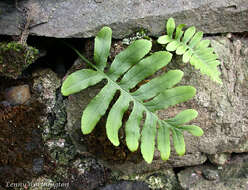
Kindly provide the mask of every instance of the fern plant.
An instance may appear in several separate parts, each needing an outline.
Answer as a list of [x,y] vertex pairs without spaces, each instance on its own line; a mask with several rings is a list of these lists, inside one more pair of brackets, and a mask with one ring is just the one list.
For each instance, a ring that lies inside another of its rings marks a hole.
[[[197,112],[192,109],[188,109],[181,112],[173,118],[165,120],[159,119],[155,112],[161,109],[165,109],[169,107],[188,100],[194,96],[196,91],[194,87],[190,86],[180,86],[174,87],[182,78],[183,72],[179,70],[172,70],[157,77],[139,87],[136,85],[153,74],[171,61],[172,54],[166,51],[159,51],[145,57],[150,51],[152,46],[151,42],[147,40],[141,39],[134,42],[127,48],[116,56],[108,71],[105,71],[111,45],[112,31],[107,27],[103,27],[97,35],[95,39],[94,54],[94,63],[90,62],[76,50],[77,54],[93,69],[85,69],[79,70],[69,75],[63,83],[61,91],[64,96],[76,93],[105,79],[107,81],[105,86],[101,90],[90,102],[83,111],[81,121],[82,134],[87,134],[91,133],[100,119],[106,112],[116,93],[119,92],[119,96],[109,111],[106,123],[106,130],[107,136],[113,145],[117,146],[120,144],[118,136],[119,129],[125,124],[125,132],[126,144],[130,151],[137,151],[140,142],[141,152],[144,159],[148,164],[152,162],[156,143],[163,160],[167,160],[170,155],[170,134],[172,134],[173,143],[176,151],[179,155],[185,154],[185,146],[183,132],[187,131],[193,135],[200,137],[203,133],[202,129],[194,125],[184,125],[197,116]],[[132,109],[127,121],[123,124],[123,115],[128,109]],[[141,127],[142,118],[145,121]]]
[[182,59],[184,63],[190,62],[196,69],[200,69],[201,73],[208,75],[214,82],[222,83],[220,77],[219,79],[220,73],[217,66],[221,63],[217,60],[218,56],[214,52],[213,48],[209,47],[210,43],[210,40],[202,40],[203,36],[203,32],[200,31],[196,32],[196,28],[193,26],[188,28],[185,32],[182,30],[185,25],[181,24],[175,27],[175,22],[173,18],[169,18],[166,25],[167,35],[161,36],[158,38],[157,42],[160,44],[166,45],[166,50],[171,52],[175,51],[177,55],[183,55]]

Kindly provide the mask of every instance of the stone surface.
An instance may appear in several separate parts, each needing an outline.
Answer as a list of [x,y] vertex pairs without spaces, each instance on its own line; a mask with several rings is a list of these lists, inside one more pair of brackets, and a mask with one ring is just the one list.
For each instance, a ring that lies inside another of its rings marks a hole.
[[42,158],[35,158],[33,161],[33,171],[35,174],[39,174],[43,171],[44,163],[44,159]]
[[[32,7],[34,13],[32,17],[31,28],[31,34],[34,35],[65,38],[76,37],[90,37],[95,35],[102,26],[107,25],[113,29],[113,36],[116,38],[122,38],[141,28],[148,30],[150,35],[155,36],[164,32],[164,23],[170,16],[174,17],[177,23],[182,24],[195,25],[198,29],[208,33],[238,32],[247,31],[248,25],[248,5],[246,0],[222,0],[218,1],[212,0],[191,0],[185,1],[163,0],[156,1],[154,0],[140,0],[136,1],[128,0],[106,0],[96,1],[92,0],[88,1],[76,0],[44,0],[40,3],[34,0],[18,1],[20,7],[25,6],[31,9]],[[21,34],[18,28],[19,24],[24,22],[24,18],[22,13],[18,12],[14,6],[14,2],[5,0],[0,2],[1,17],[0,24],[0,34],[13,35]]]
[[[185,75],[181,83],[183,85],[191,85],[196,87],[197,93],[195,97],[190,101],[168,109],[159,111],[158,115],[163,119],[176,115],[180,111],[189,108],[195,108],[199,113],[198,117],[192,122],[204,129],[204,135],[201,137],[195,137],[185,132],[186,154],[180,157],[175,154],[173,147],[171,157],[167,162],[163,162],[160,157],[159,152],[155,150],[155,155],[152,164],[147,164],[139,159],[128,159],[128,151],[122,149],[122,144],[118,151],[122,151],[126,158],[120,162],[110,161],[106,161],[103,157],[99,157],[101,162],[106,166],[114,170],[129,174],[136,173],[141,173],[148,172],[170,167],[179,167],[203,164],[207,159],[206,154],[236,153],[247,152],[248,148],[247,140],[248,136],[248,120],[247,115],[248,109],[247,105],[248,101],[248,92],[247,87],[248,81],[248,53],[247,38],[235,37],[231,39],[224,37],[214,37],[210,38],[213,47],[219,56],[221,63],[221,67],[223,84],[222,86],[213,82],[206,76],[202,75],[189,64],[181,65],[181,58],[171,63],[168,68],[178,68],[183,70]],[[91,87],[79,93],[69,96],[68,103],[66,108],[67,112],[67,129],[70,134],[75,145],[78,150],[84,153],[86,149],[84,142],[87,137],[82,135],[80,128],[80,124],[82,111],[93,97],[98,93],[101,88],[101,83],[97,86]],[[91,144],[87,147],[89,151],[95,146],[101,147],[100,149],[106,150],[102,143],[98,143],[95,145]],[[78,60],[73,67],[78,69],[83,66]],[[117,148],[112,146],[110,151]],[[102,126],[95,127],[99,130]]]
[[[190,167],[178,173],[178,178],[182,189],[193,190],[213,190],[211,189],[220,190],[244,190],[248,189],[248,157],[247,153],[242,155],[235,155],[229,163],[218,169],[217,166],[203,165],[205,166]],[[209,177],[210,172],[214,176],[218,175],[217,177],[211,178],[212,180],[206,179],[206,175]]]
[[209,155],[207,156],[209,160],[212,164],[221,165],[223,165],[230,159],[231,155],[230,153],[219,153],[221,154],[216,153],[218,154]]
[[19,85],[21,86],[16,86],[6,89],[5,93],[4,94],[5,100],[9,102],[9,103],[13,105],[24,104],[28,102],[28,101],[31,97],[29,86],[30,85]]
[[46,111],[47,113],[51,113],[53,108],[54,108],[56,101],[56,90],[60,87],[61,83],[61,79],[50,69],[38,69],[38,70],[32,73],[33,81],[33,88],[39,95],[38,100],[46,104]]
[[114,184],[107,185],[106,187],[99,189],[102,190],[149,190],[149,189],[148,185],[145,184],[141,182],[133,182],[127,181],[124,181]]
[[148,184],[149,188],[152,190],[175,190],[179,190],[180,188],[179,183],[177,179],[176,175],[172,169],[167,169],[163,170],[159,170],[159,171],[145,173],[141,174],[137,174],[133,175],[134,174],[128,175],[127,174],[121,175],[117,172],[113,172],[114,179],[117,179],[117,181],[125,180],[132,181],[144,182],[144,183]]
[[50,156],[59,164],[67,165],[69,161],[73,159],[76,155],[76,151],[70,139],[69,134],[65,132],[66,117],[67,117],[65,110],[65,106],[66,102],[63,100],[62,96],[59,91],[60,83],[61,85],[61,80],[52,70],[48,69],[39,69],[32,73],[33,81],[33,89],[35,89],[39,96],[36,98],[46,106],[46,115],[42,118],[43,122],[42,127],[41,125],[42,131],[42,137],[48,149]]
[[202,173],[204,178],[211,181],[217,180],[219,177],[219,175],[217,171],[209,169],[204,169]]
[[[71,140],[69,133],[65,130],[67,114],[65,110],[66,108],[67,100],[62,97],[60,90],[61,79],[50,69],[38,69],[32,73],[33,81],[33,88],[35,91],[34,96],[38,96],[37,99],[45,105],[45,115],[42,119],[43,123],[39,126],[42,131],[42,137],[43,141],[46,146],[46,150],[49,160],[51,160],[52,164],[51,168],[52,172],[47,172],[46,175],[33,180],[32,183],[41,185],[33,189],[45,189],[50,190],[55,189],[55,185],[60,189],[74,190],[75,189],[92,190],[105,184],[109,174],[109,171],[102,165],[97,162],[95,158],[82,156],[78,155],[75,147]],[[33,171],[39,174],[43,170],[47,169],[46,164],[43,168],[42,160],[36,158],[33,162]],[[51,184],[49,186],[42,186],[42,182]]]
[[181,109],[188,107],[196,109],[199,113],[197,118],[192,123],[199,125],[204,131],[204,135],[198,139],[185,133],[185,139],[187,146],[187,150],[192,153],[197,152],[207,153],[208,154],[240,152],[248,152],[248,120],[247,116],[248,110],[248,85],[248,53],[247,38],[240,38],[238,37],[231,39],[224,37],[217,37],[215,38],[211,38],[211,44],[215,51],[219,56],[221,62],[220,69],[222,76],[223,86],[219,85],[213,82],[206,76],[201,75],[201,74],[189,65],[182,66],[182,70],[186,73],[181,84],[185,84],[195,86],[197,90],[197,93],[193,100],[185,104],[166,111],[162,111],[158,114],[163,118],[171,114],[176,113]]

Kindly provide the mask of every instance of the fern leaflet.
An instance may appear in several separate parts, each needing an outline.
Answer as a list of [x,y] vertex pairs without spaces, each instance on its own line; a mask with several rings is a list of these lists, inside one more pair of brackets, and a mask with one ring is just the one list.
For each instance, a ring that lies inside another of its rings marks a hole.
[[218,56],[214,52],[213,48],[209,47],[211,41],[207,40],[202,40],[203,36],[203,31],[196,32],[196,28],[192,26],[188,28],[185,32],[182,30],[185,25],[182,24],[175,27],[175,23],[173,18],[170,18],[167,22],[166,26],[167,34],[158,38],[157,42],[160,44],[166,45],[166,51],[176,51],[176,55],[183,55],[183,62],[185,63],[190,62],[196,69],[200,69],[201,73],[208,75],[214,82],[222,83],[220,77],[219,79],[220,73],[217,66],[221,63],[217,60]]

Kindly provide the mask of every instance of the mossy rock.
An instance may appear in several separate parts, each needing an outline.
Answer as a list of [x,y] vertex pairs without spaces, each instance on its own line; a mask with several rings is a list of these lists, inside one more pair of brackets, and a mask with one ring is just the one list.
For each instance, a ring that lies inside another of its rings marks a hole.
[[39,55],[39,51],[35,48],[30,46],[26,46],[21,44],[17,42],[11,42],[7,43],[3,42],[0,42],[0,76],[4,76],[16,79],[21,75],[23,70],[24,70],[37,59]]

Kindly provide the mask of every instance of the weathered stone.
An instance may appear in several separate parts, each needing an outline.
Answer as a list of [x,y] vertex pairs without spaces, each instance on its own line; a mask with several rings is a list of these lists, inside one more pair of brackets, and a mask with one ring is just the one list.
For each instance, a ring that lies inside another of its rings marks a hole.
[[61,81],[56,74],[50,69],[40,69],[32,73],[32,77],[34,78],[33,83],[33,89],[36,90],[37,93],[39,93],[39,98],[37,99],[47,105],[47,113],[51,113],[54,106],[56,102],[56,90],[60,87]]
[[155,190],[159,189],[164,190],[175,190],[179,189],[180,186],[177,179],[175,174],[173,170],[171,169],[166,169],[164,170],[160,170],[155,172],[151,172],[142,174],[136,174],[126,175],[128,174],[121,175],[117,172],[113,172],[113,178],[119,181],[122,180],[135,181],[140,182],[144,182],[148,185],[151,190]]
[[145,184],[141,182],[135,182],[127,181],[123,181],[118,183],[107,185],[106,187],[99,189],[102,190],[149,190],[148,186]]
[[39,173],[43,172],[44,163],[44,159],[42,158],[35,158],[33,161],[33,172],[36,174],[41,174]]
[[[34,35],[66,38],[73,37],[89,37],[94,36],[103,25],[109,25],[113,30],[113,36],[116,38],[122,38],[141,28],[148,30],[150,35],[156,36],[164,32],[165,22],[169,17],[173,16],[178,24],[182,23],[190,25],[195,25],[198,29],[208,33],[238,32],[247,31],[248,25],[248,5],[246,0],[234,0],[236,1],[222,0],[218,1],[212,0],[192,0],[184,1],[164,0],[157,1],[151,0],[144,1],[120,0],[97,1],[65,0],[61,1],[51,0],[44,0],[40,4],[39,1],[29,0],[18,1],[19,7],[26,6],[33,11],[31,26],[31,34]],[[20,34],[19,25],[25,18],[15,7],[13,1],[0,1],[1,16],[0,25],[0,34],[12,35],[16,35]]]
[[190,166],[195,165],[199,165],[205,162],[207,159],[205,155],[200,153],[189,154],[185,154],[185,155],[180,157],[177,155],[173,153],[168,161],[162,161],[158,152],[157,150],[157,156],[155,155],[153,162],[150,164],[148,164],[144,161],[137,163],[130,161],[126,161],[122,164],[110,162],[100,161],[102,163],[113,170],[121,171],[119,172],[124,173],[131,174],[135,173],[140,174],[148,172],[156,171],[167,168],[177,167]]
[[42,137],[44,141],[48,148],[48,151],[51,157],[59,164],[67,165],[69,161],[73,159],[76,155],[76,151],[70,138],[68,133],[65,132],[66,119],[67,115],[66,114],[65,107],[66,101],[63,101],[63,98],[59,91],[60,83],[61,85],[61,80],[52,70],[48,69],[39,69],[32,74],[34,80],[33,87],[39,95],[37,99],[41,102],[46,105],[46,116],[41,118],[43,119],[42,128]]
[[21,86],[17,86],[6,89],[6,91],[4,95],[6,102],[7,100],[10,104],[14,105],[27,103],[28,101],[31,97],[29,86],[30,85],[19,85]]
[[223,165],[230,159],[231,155],[230,153],[219,153],[221,154],[216,153],[218,154],[209,155],[207,156],[211,163],[218,165]]
[[79,158],[72,163],[71,168],[71,172],[69,180],[69,185],[71,190],[75,189],[79,189],[88,190],[98,189],[99,186],[103,186],[106,180],[108,175],[109,175],[107,170],[94,159],[90,158]]
[[[229,163],[225,165],[220,169],[217,168],[217,166],[212,166],[208,165],[202,166],[191,167],[179,172],[178,177],[181,187],[186,190],[207,190],[211,189],[220,190],[240,190],[238,189],[244,190],[248,189],[248,177],[247,173],[248,169],[248,159],[247,154],[245,155],[236,155]],[[206,171],[213,171],[210,173],[216,173],[214,174],[215,176],[218,172],[218,177],[213,181],[206,179]],[[204,173],[205,170],[205,175]]]
[[185,133],[185,139],[188,151],[193,152],[201,152],[209,154],[240,152],[248,152],[248,119],[247,117],[248,109],[247,105],[248,101],[248,90],[247,86],[248,82],[248,52],[247,39],[243,38],[243,39],[234,38],[231,40],[225,37],[217,37],[215,38],[211,38],[211,44],[215,51],[219,56],[221,63],[220,68],[222,75],[221,77],[223,82],[222,86],[213,82],[206,76],[202,75],[192,67],[187,65],[181,69],[185,72],[185,76],[180,84],[185,85],[191,85],[197,88],[197,93],[193,100],[183,105],[164,111],[159,112],[160,116],[163,118],[171,114],[176,113],[180,110],[189,107],[196,109],[199,114],[193,123],[198,125],[203,128],[205,134],[201,137],[199,139]]
[[204,178],[211,181],[217,180],[219,176],[218,172],[214,170],[209,169],[205,169],[205,171],[204,169],[202,173],[204,177]]

